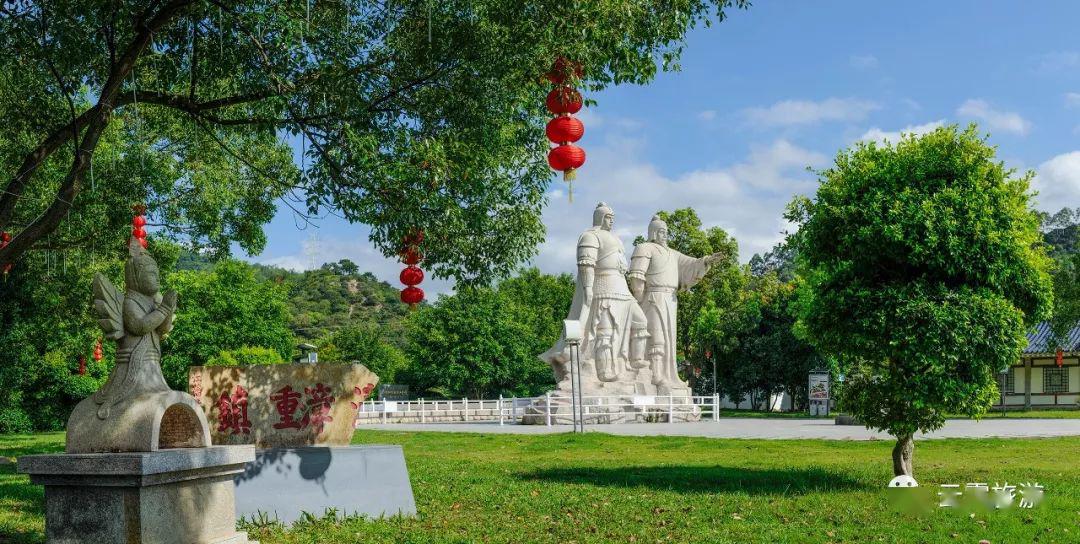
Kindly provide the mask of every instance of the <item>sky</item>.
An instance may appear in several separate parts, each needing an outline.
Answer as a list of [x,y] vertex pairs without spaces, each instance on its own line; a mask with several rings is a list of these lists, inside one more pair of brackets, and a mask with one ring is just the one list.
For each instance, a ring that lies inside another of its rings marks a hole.
[[[836,1],[811,3],[757,0],[749,10],[733,11],[724,23],[690,31],[679,72],[662,73],[648,86],[618,86],[590,96],[599,104],[579,114],[587,130],[580,143],[588,157],[575,182],[572,204],[560,175],[551,185],[544,214],[548,237],[529,264],[549,273],[573,272],[575,238],[591,224],[591,213],[599,200],[616,210],[616,232],[628,246],[656,211],[693,206],[706,227],[720,226],[737,239],[742,263],[780,242],[789,226],[782,218],[783,207],[796,195],[813,196],[818,182],[808,168],[827,168],[838,151],[860,140],[895,140],[901,132],[923,132],[944,124],[977,122],[1008,167],[1035,171],[1036,207],[1050,212],[1080,205],[1080,2],[928,1],[890,2]],[[330,217],[304,229],[285,206],[267,228],[269,241],[263,253],[246,259],[301,270],[346,258],[395,286],[402,264],[382,256],[367,240],[368,228]],[[431,299],[454,288],[448,281],[428,279],[423,286]]]

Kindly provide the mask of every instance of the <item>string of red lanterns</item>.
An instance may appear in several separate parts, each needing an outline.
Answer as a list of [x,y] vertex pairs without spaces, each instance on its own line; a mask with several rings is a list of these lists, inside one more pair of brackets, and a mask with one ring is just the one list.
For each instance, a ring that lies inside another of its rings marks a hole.
[[147,234],[144,228],[147,222],[144,216],[146,208],[144,205],[139,204],[132,207],[135,214],[132,221],[132,236],[135,237],[143,248],[147,248],[147,242],[146,238]]
[[563,177],[570,185],[570,197],[572,201],[572,182],[576,177],[576,171],[585,163],[586,157],[584,150],[573,144],[583,137],[584,127],[581,121],[572,115],[581,110],[583,103],[582,94],[571,84],[574,79],[581,79],[583,72],[581,64],[572,62],[560,57],[555,62],[545,77],[555,86],[546,97],[546,107],[555,117],[548,122],[545,131],[548,139],[557,146],[549,150],[548,163],[552,169],[563,172]]
[[102,340],[99,338],[96,342],[92,356],[95,362],[100,362],[103,358],[103,351]]
[[407,287],[401,290],[400,298],[402,302],[408,304],[413,310],[424,298],[424,291],[417,286],[424,280],[424,272],[417,266],[422,260],[422,254],[419,248],[424,239],[424,234],[422,230],[415,230],[404,238],[405,246],[401,255],[403,263],[407,265],[399,275],[400,282]]
[[[12,238],[11,233],[4,231],[0,233],[0,250],[7,246],[10,242]],[[13,267],[13,263],[4,263],[1,268],[4,275],[6,279],[7,275]]]

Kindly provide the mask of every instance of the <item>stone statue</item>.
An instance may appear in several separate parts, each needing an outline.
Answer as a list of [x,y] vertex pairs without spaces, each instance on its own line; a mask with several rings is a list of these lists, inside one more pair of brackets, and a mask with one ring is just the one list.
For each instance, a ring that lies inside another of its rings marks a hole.
[[650,365],[652,383],[657,386],[657,393],[661,395],[690,395],[689,386],[678,377],[676,362],[677,292],[691,287],[703,277],[714,262],[725,257],[720,253],[700,258],[691,258],[667,246],[668,227],[658,216],[654,216],[648,227],[648,241],[637,245],[633,253],[628,276],[633,293],[647,317],[648,325],[648,358]]
[[[611,232],[614,222],[614,211],[601,201],[593,212],[593,226],[582,233],[577,242],[577,273],[574,298],[567,319],[581,320],[584,335],[580,346],[582,385],[587,394],[621,394],[648,393],[636,386],[638,372],[648,368],[649,362],[646,357],[648,334],[645,314],[629,290],[625,278],[626,269],[625,250],[621,240]],[[568,395],[570,391],[569,352],[565,340],[561,339],[555,346],[541,355],[541,359],[550,363],[555,371],[558,393]]]
[[117,341],[116,364],[102,388],[76,406],[68,422],[67,452],[74,453],[135,451],[155,451],[160,448],[209,446],[210,442],[207,422],[197,402],[189,394],[170,390],[161,372],[161,340],[171,329],[177,301],[176,293],[171,291],[163,296],[159,292],[159,274],[157,263],[133,236],[128,243],[129,258],[125,265],[126,292],[122,295],[104,275],[97,274],[93,280],[94,307],[99,323],[107,338]]

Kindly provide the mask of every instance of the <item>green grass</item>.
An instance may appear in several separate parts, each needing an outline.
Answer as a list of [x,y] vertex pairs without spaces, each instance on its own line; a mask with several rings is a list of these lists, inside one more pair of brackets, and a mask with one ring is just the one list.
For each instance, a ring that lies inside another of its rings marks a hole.
[[[967,439],[918,441],[915,453],[916,474],[928,494],[941,483],[1038,481],[1046,487],[1046,499],[1038,508],[969,513],[937,508],[921,513],[904,513],[890,507],[884,484],[891,478],[890,441],[737,440],[673,437],[619,437],[594,433],[583,435],[505,435],[361,431],[354,443],[396,443],[404,446],[420,516],[412,519],[313,521],[286,530],[271,526],[248,528],[262,544],[336,542],[718,542],[931,542],[1080,542],[1080,437],[1033,439]],[[8,467],[0,467],[0,542],[42,542],[41,491]],[[39,437],[0,437],[0,456],[61,449],[62,435]]]

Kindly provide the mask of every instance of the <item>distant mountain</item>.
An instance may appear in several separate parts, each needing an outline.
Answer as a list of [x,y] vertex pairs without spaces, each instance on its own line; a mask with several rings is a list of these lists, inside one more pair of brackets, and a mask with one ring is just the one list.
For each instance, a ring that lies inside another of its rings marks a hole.
[[[408,314],[408,307],[400,302],[398,289],[379,279],[369,272],[361,272],[356,264],[346,258],[335,263],[327,263],[315,270],[296,272],[278,267],[255,263],[250,263],[260,277],[286,285],[291,319],[290,326],[298,341],[314,343],[339,328],[354,324],[378,324],[384,340],[399,347],[404,343],[404,319]],[[183,249],[177,263],[177,270],[206,270],[213,267],[214,262],[205,256]]]

